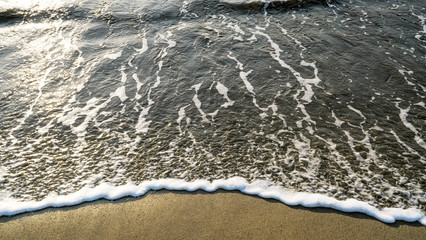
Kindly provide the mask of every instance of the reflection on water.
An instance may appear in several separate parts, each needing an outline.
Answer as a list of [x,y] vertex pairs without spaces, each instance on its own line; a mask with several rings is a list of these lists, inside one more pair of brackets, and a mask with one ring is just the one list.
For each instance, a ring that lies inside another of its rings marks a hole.
[[138,183],[152,179],[175,178],[190,181],[197,179],[215,180],[241,176],[249,181],[266,180],[271,184],[302,192],[319,193],[339,199],[355,198],[378,207],[418,208],[424,211],[426,182],[425,105],[425,68],[424,21],[425,9],[421,1],[384,3],[359,1],[317,4],[290,9],[287,4],[233,3],[226,1],[177,1],[3,1],[0,5],[0,56],[4,61],[0,68],[0,167],[1,198],[11,197],[22,200],[41,199],[53,194],[65,195],[76,191],[84,186],[94,186],[104,182],[120,185],[130,182]]

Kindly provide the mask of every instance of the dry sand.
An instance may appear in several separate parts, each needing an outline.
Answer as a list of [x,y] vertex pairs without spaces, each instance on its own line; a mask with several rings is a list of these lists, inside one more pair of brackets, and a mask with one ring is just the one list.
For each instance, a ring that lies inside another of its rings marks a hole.
[[385,224],[362,214],[354,213],[348,214],[328,209],[318,208],[289,207],[277,201],[264,199],[235,192],[220,191],[213,193],[207,193],[200,191],[195,193],[162,191],[158,191],[139,198],[126,198],[115,201],[102,200],[71,207],[55,208],[9,217],[0,217],[0,239],[405,239],[426,239],[426,228],[418,223],[398,222],[394,224]]

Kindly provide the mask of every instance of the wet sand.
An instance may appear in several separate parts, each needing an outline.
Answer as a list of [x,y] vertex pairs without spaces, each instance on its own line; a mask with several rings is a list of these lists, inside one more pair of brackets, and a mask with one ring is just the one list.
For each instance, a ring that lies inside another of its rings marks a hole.
[[289,207],[277,201],[264,199],[235,192],[218,191],[214,193],[199,191],[193,193],[174,191],[164,191],[151,192],[140,198],[124,198],[116,201],[100,200],[71,207],[55,208],[9,217],[0,217],[0,239],[230,239],[383,239],[426,239],[426,228],[418,223],[398,222],[394,224],[386,224],[359,213],[353,213],[349,214],[323,208]]

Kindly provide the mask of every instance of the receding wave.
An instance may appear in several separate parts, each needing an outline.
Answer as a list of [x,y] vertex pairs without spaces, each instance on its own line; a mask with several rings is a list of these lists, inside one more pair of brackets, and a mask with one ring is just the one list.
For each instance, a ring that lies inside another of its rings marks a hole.
[[124,194],[139,195],[150,189],[236,189],[246,193],[275,198],[289,204],[331,207],[346,211],[362,211],[388,223],[400,219],[425,223],[426,160],[425,121],[426,117],[425,52],[425,8],[422,0],[415,0],[403,4],[398,0],[384,1],[342,0],[339,4],[323,1],[221,1],[144,0],[134,1],[105,0],[44,1],[1,1],[0,43],[0,214],[10,214],[64,204],[73,204],[101,197],[115,198]]

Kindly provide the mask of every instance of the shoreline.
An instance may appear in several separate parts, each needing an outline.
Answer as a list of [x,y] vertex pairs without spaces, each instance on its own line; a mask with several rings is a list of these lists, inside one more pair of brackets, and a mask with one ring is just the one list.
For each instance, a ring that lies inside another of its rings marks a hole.
[[94,187],[85,187],[68,195],[55,195],[49,196],[40,201],[26,201],[22,202],[16,199],[7,198],[0,201],[0,216],[10,216],[27,212],[32,212],[51,207],[62,207],[79,205],[85,202],[91,202],[100,199],[115,200],[127,197],[140,197],[151,191],[167,190],[172,191],[184,191],[193,192],[199,190],[210,192],[214,192],[221,189],[229,191],[237,190],[239,192],[245,194],[258,196],[265,199],[274,199],[289,206],[301,206],[311,208],[319,207],[322,208],[328,208],[343,212],[350,213],[357,212],[365,214],[385,223],[394,223],[398,220],[409,222],[413,222],[417,221],[426,227],[426,216],[420,210],[413,208],[406,209],[396,208],[385,208],[379,209],[367,203],[355,199],[339,200],[329,196],[315,193],[299,192],[289,191],[284,188],[270,184],[265,181],[256,181],[249,183],[244,179],[240,177],[234,177],[224,180],[215,180],[211,182],[206,180],[198,180],[191,182],[175,179],[160,179],[143,182],[137,185],[130,183],[124,185],[116,186],[106,183],[102,183]]
[[401,221],[391,224],[383,223],[363,213],[347,213],[327,208],[309,208],[298,206],[288,206],[276,200],[247,195],[236,191],[219,190],[211,193],[200,190],[194,192],[180,191],[159,190],[149,192],[139,198],[127,197],[112,201],[103,199],[72,206],[46,209],[10,216],[0,217],[0,230],[2,239],[44,239],[48,238],[63,239],[115,239],[119,238],[192,239],[207,238],[211,239],[232,238],[250,239],[255,238],[304,239],[328,239],[332,238],[343,239],[420,239],[426,238],[426,227],[417,222],[412,223]]

